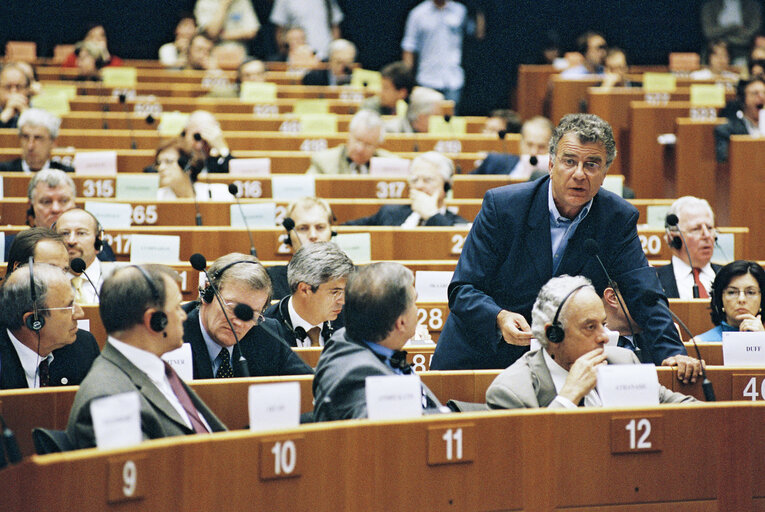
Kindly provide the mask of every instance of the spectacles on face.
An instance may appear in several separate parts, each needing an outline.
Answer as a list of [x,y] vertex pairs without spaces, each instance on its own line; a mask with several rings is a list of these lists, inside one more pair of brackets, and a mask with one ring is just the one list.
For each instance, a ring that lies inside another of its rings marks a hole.
[[747,299],[753,299],[761,295],[761,291],[757,289],[753,288],[748,288],[744,290],[740,290],[736,288],[727,288],[723,290],[723,296],[727,299],[731,300],[738,299],[741,293],[743,293]]
[[715,237],[716,233],[716,228],[705,225],[702,225],[689,230],[684,230],[684,233],[693,237],[698,238],[705,236]]
[[[603,167],[601,163],[594,161],[584,161],[582,164],[583,171],[589,175],[596,175],[602,171]],[[579,167],[580,161],[574,158],[564,157],[560,159],[560,166],[567,171],[571,171]]]
[[[224,300],[223,302],[225,310],[231,319],[233,317],[245,322],[238,318],[235,313],[235,307],[240,303],[230,302]],[[265,318],[262,312],[253,312],[253,318],[246,322],[251,322],[255,325],[258,325],[263,322]]]
[[63,307],[43,308],[38,308],[38,311],[45,311],[64,310],[69,310],[72,315],[74,314],[74,310],[76,306],[77,305],[73,304],[70,306]]
[[408,178],[408,182],[410,186],[415,186],[420,183],[426,186],[431,186],[437,183],[438,178],[428,175],[413,175]]

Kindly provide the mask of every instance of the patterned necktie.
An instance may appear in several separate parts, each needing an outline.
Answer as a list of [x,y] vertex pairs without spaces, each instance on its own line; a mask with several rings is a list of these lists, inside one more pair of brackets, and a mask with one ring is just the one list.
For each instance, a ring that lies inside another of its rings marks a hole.
[[48,387],[50,384],[49,363],[47,357],[41,361],[38,368],[39,382],[40,387]]
[[694,283],[698,286],[699,292],[699,298],[709,298],[708,293],[704,286],[701,282],[699,278],[700,272],[700,268],[693,268],[692,271],[694,279]]
[[85,297],[83,289],[83,284],[84,278],[81,276],[77,276],[71,279],[71,281],[75,290],[75,302],[80,305],[88,304],[89,303]]
[[311,342],[311,347],[316,347],[320,346],[320,342],[319,342],[321,330],[320,326],[315,326],[307,331],[307,335]]
[[165,374],[175,395],[186,412],[195,433],[208,433],[209,431],[200,418],[198,411],[191,400],[189,395],[183,386],[179,377],[169,364],[165,362]]
[[218,357],[220,360],[220,365],[216,373],[215,378],[233,378],[234,374],[233,369],[231,365],[229,351],[224,347],[220,352]]

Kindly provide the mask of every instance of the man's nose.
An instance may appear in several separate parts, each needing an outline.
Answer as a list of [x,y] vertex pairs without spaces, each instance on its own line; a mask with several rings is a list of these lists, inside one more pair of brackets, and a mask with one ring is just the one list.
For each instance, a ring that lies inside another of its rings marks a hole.
[[75,320],[79,320],[85,317],[84,312],[82,308],[79,304],[75,303],[74,306],[73,315],[73,319]]

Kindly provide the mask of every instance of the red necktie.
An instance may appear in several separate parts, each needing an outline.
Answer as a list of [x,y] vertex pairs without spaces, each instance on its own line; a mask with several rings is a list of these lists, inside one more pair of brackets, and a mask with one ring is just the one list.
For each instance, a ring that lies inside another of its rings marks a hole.
[[708,292],[700,281],[699,276],[700,272],[700,268],[693,268],[692,270],[694,278],[694,283],[698,286],[699,292],[699,298],[709,298]]
[[165,362],[165,373],[173,391],[187,414],[195,433],[208,433],[209,431],[200,418],[199,414],[190,397],[183,386],[180,379],[177,374],[170,365]]

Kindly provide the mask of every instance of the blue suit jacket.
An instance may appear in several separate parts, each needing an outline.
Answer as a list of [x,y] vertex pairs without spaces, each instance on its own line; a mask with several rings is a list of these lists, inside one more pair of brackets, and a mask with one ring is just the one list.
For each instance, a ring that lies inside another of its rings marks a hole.
[[[374,215],[348,221],[343,224],[348,225],[392,226],[400,226],[413,212],[412,208],[408,205],[383,205]],[[451,226],[461,224],[468,224],[467,220],[452,212],[447,210],[445,214],[438,213],[432,216],[425,224],[427,226]]]
[[489,153],[478,168],[474,169],[470,174],[483,174],[487,175],[492,174],[503,174],[508,175],[510,173],[520,160],[520,156],[500,153]]
[[613,279],[618,283],[633,317],[643,329],[648,353],[644,355],[658,364],[671,355],[686,353],[668,313],[663,307],[645,305],[644,298],[653,293],[664,296],[654,269],[649,267],[637,235],[638,211],[623,199],[602,189],[596,194],[590,211],[571,238],[557,272],[553,275],[548,203],[549,177],[537,181],[495,188],[485,194],[482,207],[467,238],[448,291],[451,312],[440,336],[431,364],[432,369],[506,368],[522,355],[528,348],[506,344],[496,325],[497,314],[503,309],[522,314],[531,324],[531,309],[540,289],[551,277],[564,274],[587,276],[600,294],[608,282],[596,260],[585,252],[584,241],[592,237],[600,246],[600,256]]

